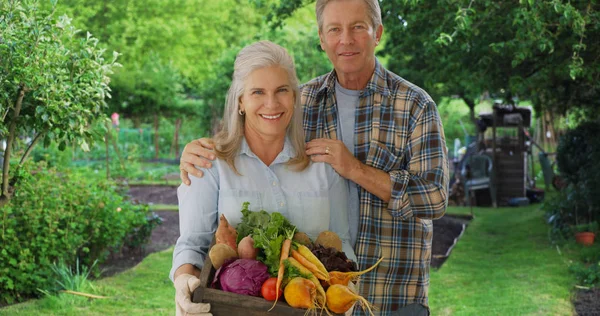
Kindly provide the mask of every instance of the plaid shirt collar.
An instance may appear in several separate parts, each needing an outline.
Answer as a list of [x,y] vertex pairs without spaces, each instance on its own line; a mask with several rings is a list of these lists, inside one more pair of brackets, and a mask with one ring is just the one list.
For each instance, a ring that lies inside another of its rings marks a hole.
[[[375,62],[375,69],[372,75],[365,88],[361,94],[361,97],[370,95],[374,93],[378,93],[385,97],[386,97],[390,94],[390,90],[387,85],[388,80],[387,73],[376,57]],[[335,69],[326,75],[325,79],[322,84],[317,91],[317,96],[323,93],[332,94],[335,92],[335,83],[337,80],[337,74]]]

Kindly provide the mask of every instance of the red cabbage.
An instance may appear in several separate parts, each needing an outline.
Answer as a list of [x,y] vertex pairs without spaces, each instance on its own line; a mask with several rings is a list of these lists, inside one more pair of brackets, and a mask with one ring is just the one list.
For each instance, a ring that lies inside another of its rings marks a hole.
[[212,283],[212,287],[225,291],[240,294],[255,296],[260,296],[261,288],[262,284],[270,277],[267,266],[260,261],[249,259],[237,259],[237,260],[225,262],[216,272]]

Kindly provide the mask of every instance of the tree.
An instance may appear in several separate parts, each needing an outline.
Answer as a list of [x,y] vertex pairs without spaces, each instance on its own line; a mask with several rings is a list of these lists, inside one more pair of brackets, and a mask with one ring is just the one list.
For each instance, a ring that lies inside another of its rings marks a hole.
[[[273,27],[267,23],[262,26],[254,38],[238,42],[222,52],[219,58],[214,62],[213,71],[205,81],[200,85],[199,92],[204,102],[201,120],[210,126],[213,134],[218,130],[224,107],[226,94],[231,83],[234,61],[239,51],[245,46],[256,40],[269,40],[280,45],[286,49],[294,59],[299,82],[303,83],[315,77],[330,71],[332,67],[326,55],[320,48],[316,24],[314,22],[314,10],[304,7],[296,10],[285,18],[285,24],[281,24],[280,27]],[[269,12],[273,8],[263,1],[257,5],[257,12]]]
[[464,99],[472,110],[478,96],[487,91],[511,103],[514,97],[531,100],[537,110],[546,109],[564,113],[571,107],[597,107],[599,59],[600,47],[596,44],[600,39],[600,31],[598,6],[595,2],[539,1],[458,1],[440,0],[425,3],[411,1],[399,6],[397,1],[385,1],[381,7],[385,14],[384,20],[389,36],[385,49],[386,54],[400,58],[390,58],[389,68],[419,84],[435,95],[457,95]]
[[122,74],[115,76],[115,91],[111,109],[132,118],[136,127],[141,120],[151,118],[153,119],[155,134],[154,138],[155,142],[155,158],[158,158],[159,148],[158,144],[159,138],[158,132],[159,126],[159,116],[163,116],[177,110],[176,106],[182,97],[183,85],[183,80],[178,70],[174,67],[172,63],[164,63],[157,54],[151,52],[143,61],[142,63],[132,62],[128,70]]
[[[239,0],[166,0],[132,1],[62,0],[58,9],[69,14],[77,12],[75,24],[97,35],[109,49],[119,51],[122,55],[119,59],[125,66],[113,75],[113,98],[110,102],[111,109],[135,120],[137,124],[150,118],[157,122],[153,115],[180,117],[185,113],[200,118],[202,131],[210,131],[211,122],[217,124],[224,102],[225,91],[220,88],[229,84],[231,69],[223,69],[224,65],[231,66],[239,45],[259,38],[257,35],[264,24],[262,11],[247,5],[240,5]],[[178,104],[194,105],[190,111]],[[168,87],[177,87],[177,93],[173,93]]]
[[[513,103],[513,97],[531,100],[537,110],[544,109],[565,113],[568,109],[581,107],[596,109],[600,108],[600,58],[600,44],[600,15],[598,1],[564,1],[560,0],[532,1],[502,1],[442,0],[430,1],[408,0],[381,0],[384,27],[385,47],[381,52],[388,60],[388,68],[427,90],[438,102],[442,96],[457,96],[465,100],[474,117],[474,106],[481,93],[488,92],[494,96]],[[286,17],[299,8],[314,1],[306,0],[289,0],[273,6],[274,18],[279,19]]]
[[[105,98],[110,97],[109,76],[114,68],[120,65],[116,63],[118,53],[113,53],[112,60],[106,61],[103,56],[104,51],[98,47],[98,40],[89,34],[83,36],[71,24],[71,20],[66,16],[57,17],[54,13],[56,1],[52,1],[52,11],[40,9],[37,0],[8,0],[0,3],[0,98],[0,138],[6,138],[7,142],[2,169],[2,182],[0,200],[0,206],[6,204],[10,199],[19,181],[18,172],[19,168],[28,157],[34,147],[42,139],[45,145],[56,141],[63,150],[68,144],[77,142],[84,150],[88,149],[88,143],[94,136],[88,128],[92,122],[101,117],[106,106]],[[23,135],[32,135],[33,139],[22,154],[15,151],[14,146],[18,138]],[[20,157],[17,164],[17,172],[11,178],[10,167],[10,159]]]

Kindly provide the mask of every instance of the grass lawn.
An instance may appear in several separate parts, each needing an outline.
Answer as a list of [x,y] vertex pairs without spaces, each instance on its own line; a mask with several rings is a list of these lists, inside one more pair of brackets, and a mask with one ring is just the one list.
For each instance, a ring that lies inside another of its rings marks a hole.
[[[574,283],[573,277],[568,271],[568,261],[573,252],[558,251],[556,247],[551,245],[548,238],[548,227],[544,222],[543,213],[537,204],[526,207],[516,208],[474,208],[475,217],[453,250],[450,257],[439,270],[431,272],[430,301],[433,315],[572,315],[571,293]],[[470,208],[449,208],[448,213],[468,213]]]
[[[448,259],[440,269],[431,273],[430,300],[433,315],[573,315],[571,300],[574,278],[568,271],[568,260],[576,256],[577,248],[561,249],[561,254],[548,242],[546,225],[538,205],[528,207],[492,209],[474,208],[475,217]],[[67,294],[35,300],[1,309],[0,314],[16,315],[174,315],[174,291],[167,275],[170,268],[172,249],[148,256],[140,265],[122,274],[94,282],[95,289],[94,294],[110,296],[110,299],[88,299]],[[469,213],[469,208],[449,208],[448,213]]]
[[152,211],[171,211],[178,212],[178,205],[166,204],[149,204],[149,209]]
[[156,179],[136,180],[132,180],[128,181],[129,186],[130,185],[159,185],[178,186],[182,183],[178,176],[177,179],[167,179],[169,180],[161,179]]
[[171,249],[149,255],[144,261],[134,268],[115,276],[93,282],[95,290],[90,293],[111,297],[107,299],[90,299],[83,297],[66,294],[34,300],[0,309],[0,315],[174,315],[174,289],[168,275],[171,265],[172,253]]

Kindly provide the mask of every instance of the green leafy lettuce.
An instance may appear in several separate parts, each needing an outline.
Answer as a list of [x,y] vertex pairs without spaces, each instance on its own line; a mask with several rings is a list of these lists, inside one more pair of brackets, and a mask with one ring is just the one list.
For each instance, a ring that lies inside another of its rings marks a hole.
[[292,239],[296,228],[282,214],[277,212],[269,213],[263,210],[256,212],[248,210],[249,202],[244,202],[241,211],[243,215],[241,223],[236,228],[238,235],[238,241],[249,235],[254,239],[254,247],[259,249],[258,259],[267,265],[271,275],[276,275],[279,269],[279,262],[282,246],[285,239]]

